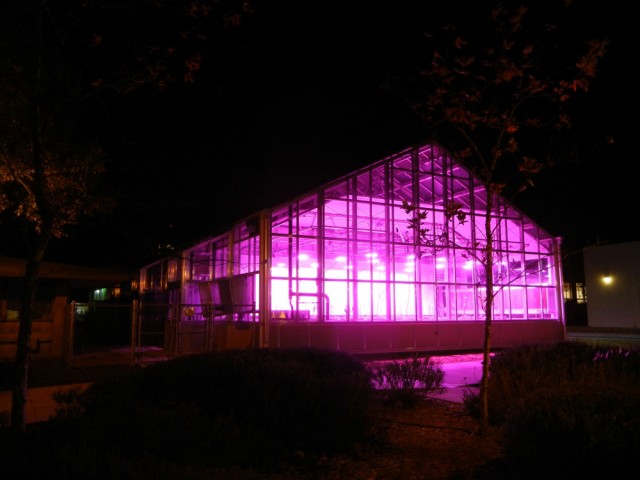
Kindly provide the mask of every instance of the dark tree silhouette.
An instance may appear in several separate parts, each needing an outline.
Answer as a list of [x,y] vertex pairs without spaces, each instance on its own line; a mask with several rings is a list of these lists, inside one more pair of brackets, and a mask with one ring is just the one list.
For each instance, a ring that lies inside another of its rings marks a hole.
[[[490,12],[486,23],[481,25],[481,18],[474,18],[474,33],[465,35],[452,26],[447,26],[440,35],[430,36],[436,43],[430,60],[408,84],[406,79],[398,85],[433,136],[455,157],[473,171],[483,184],[486,196],[484,232],[472,242],[462,244],[452,235],[438,236],[423,228],[424,213],[415,205],[406,204],[405,208],[419,241],[425,245],[438,247],[455,246],[466,249],[468,254],[483,266],[485,296],[482,300],[485,317],[483,352],[483,372],[480,390],[483,426],[488,425],[489,415],[487,391],[491,346],[491,331],[493,303],[496,294],[494,274],[500,258],[493,236],[501,224],[491,221],[501,218],[500,209],[505,207],[500,197],[513,201],[518,194],[534,186],[534,179],[541,170],[552,166],[553,148],[560,132],[572,128],[570,109],[573,99],[585,94],[598,72],[597,68],[606,51],[608,39],[591,39],[582,43],[555,21],[554,13],[570,14],[570,2],[559,2],[555,11],[546,3],[529,8],[510,2],[497,3]],[[452,202],[446,206],[447,231],[453,232],[455,222],[464,222],[466,214],[458,203]]]
[[11,427],[20,434],[25,434],[25,412],[29,365],[29,347],[40,267],[52,239],[64,237],[67,229],[80,223],[89,216],[110,212],[114,205],[112,197],[101,182],[109,164],[97,128],[97,118],[103,116],[107,97],[127,95],[143,87],[163,91],[173,85],[194,83],[207,47],[221,41],[221,33],[239,26],[243,15],[251,13],[250,1],[173,1],[116,3],[105,1],[69,3],[44,0],[25,0],[20,2],[3,2],[0,8],[0,104],[3,114],[0,122],[0,214],[13,220],[5,223],[18,226],[12,235],[18,236],[26,259],[26,270],[20,295],[19,329],[15,360],[15,382],[12,394]]

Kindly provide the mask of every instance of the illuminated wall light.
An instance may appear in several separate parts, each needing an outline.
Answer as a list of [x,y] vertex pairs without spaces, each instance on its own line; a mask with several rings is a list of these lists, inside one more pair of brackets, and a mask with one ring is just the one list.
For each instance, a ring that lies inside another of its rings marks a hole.
[[613,277],[609,274],[604,274],[601,279],[603,284],[606,285],[611,285],[613,282]]
[[404,271],[407,272],[411,273],[415,271],[415,258],[416,258],[414,254],[409,254],[406,259]]

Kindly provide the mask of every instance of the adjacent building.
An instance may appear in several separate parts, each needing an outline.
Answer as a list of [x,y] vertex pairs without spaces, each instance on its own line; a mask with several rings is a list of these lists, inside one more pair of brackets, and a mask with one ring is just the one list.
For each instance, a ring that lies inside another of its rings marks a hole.
[[[73,355],[74,345],[74,335],[78,335],[78,326],[74,321],[77,312],[87,308],[91,301],[109,298],[119,299],[126,298],[130,305],[132,286],[137,288],[137,272],[117,271],[51,262],[43,262],[39,274],[39,279],[33,314],[31,341],[29,346],[31,354],[38,357],[69,358]],[[0,360],[14,359],[18,337],[20,306],[19,296],[27,264],[24,259],[9,257],[0,257]],[[82,307],[75,307],[75,302],[82,302]]]
[[634,330],[636,334],[640,328],[640,241],[585,247],[583,251],[586,289],[588,293],[587,312],[588,326],[595,329],[620,330]]

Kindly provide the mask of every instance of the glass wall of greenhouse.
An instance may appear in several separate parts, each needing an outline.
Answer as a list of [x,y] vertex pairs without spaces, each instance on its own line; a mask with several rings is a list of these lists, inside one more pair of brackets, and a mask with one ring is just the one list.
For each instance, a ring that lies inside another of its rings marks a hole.
[[[141,292],[154,290],[154,284],[165,290],[177,289],[171,297],[185,306],[181,314],[236,322],[343,323],[484,322],[485,260],[486,197],[483,185],[467,170],[434,145],[404,151],[330,183],[306,195],[237,223],[230,231],[197,244],[177,257],[143,268],[141,278]],[[495,285],[494,320],[562,320],[559,242],[514,207],[499,198],[490,220],[494,240],[493,277]],[[465,216],[447,214],[452,204]]]
[[[483,320],[484,270],[481,248],[484,244],[485,200],[482,186],[463,168],[434,148],[429,147],[416,152],[410,152],[362,170],[328,186],[316,193],[275,210],[272,215],[271,270],[271,307],[281,315],[302,320],[346,322],[361,321],[426,321],[468,319]],[[497,294],[494,304],[494,319],[527,318],[558,318],[557,278],[554,255],[554,240],[519,212],[505,204],[499,204],[491,221],[494,233],[495,256],[493,271]],[[407,213],[404,205],[414,205],[426,214],[420,226],[425,229],[427,241],[420,240],[410,222],[413,213]],[[452,202],[460,203],[466,216],[463,222],[445,218],[445,205]]]

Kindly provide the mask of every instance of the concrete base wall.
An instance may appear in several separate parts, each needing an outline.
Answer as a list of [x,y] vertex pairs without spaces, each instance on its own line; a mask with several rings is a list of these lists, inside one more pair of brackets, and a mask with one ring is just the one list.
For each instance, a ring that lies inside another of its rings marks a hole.
[[[416,323],[310,323],[272,321],[268,328],[269,348],[296,348],[307,347],[335,349],[357,354],[377,354],[419,351],[482,351],[484,339],[484,322]],[[200,322],[189,324],[185,322],[180,325],[174,353],[179,355],[204,351],[217,351],[258,347],[259,323],[222,323],[208,324]],[[550,343],[564,340],[564,329],[561,322],[546,320],[530,320],[526,321],[493,321],[492,326],[491,348],[504,348],[530,343]],[[65,308],[55,308],[54,322],[34,322],[31,346],[33,356],[63,358],[68,347],[68,334],[65,330]],[[19,322],[0,323],[0,358],[9,359],[14,357]]]
[[[276,348],[312,347],[334,349],[356,353],[394,353],[412,351],[449,351],[482,350],[484,341],[484,322],[418,323],[405,324],[397,323],[361,323],[351,324],[329,323],[298,323],[272,322],[269,327],[269,347]],[[491,331],[491,348],[502,348],[531,343],[552,343],[564,340],[564,327],[560,321],[530,320],[521,322],[514,321],[502,322],[493,321]]]

